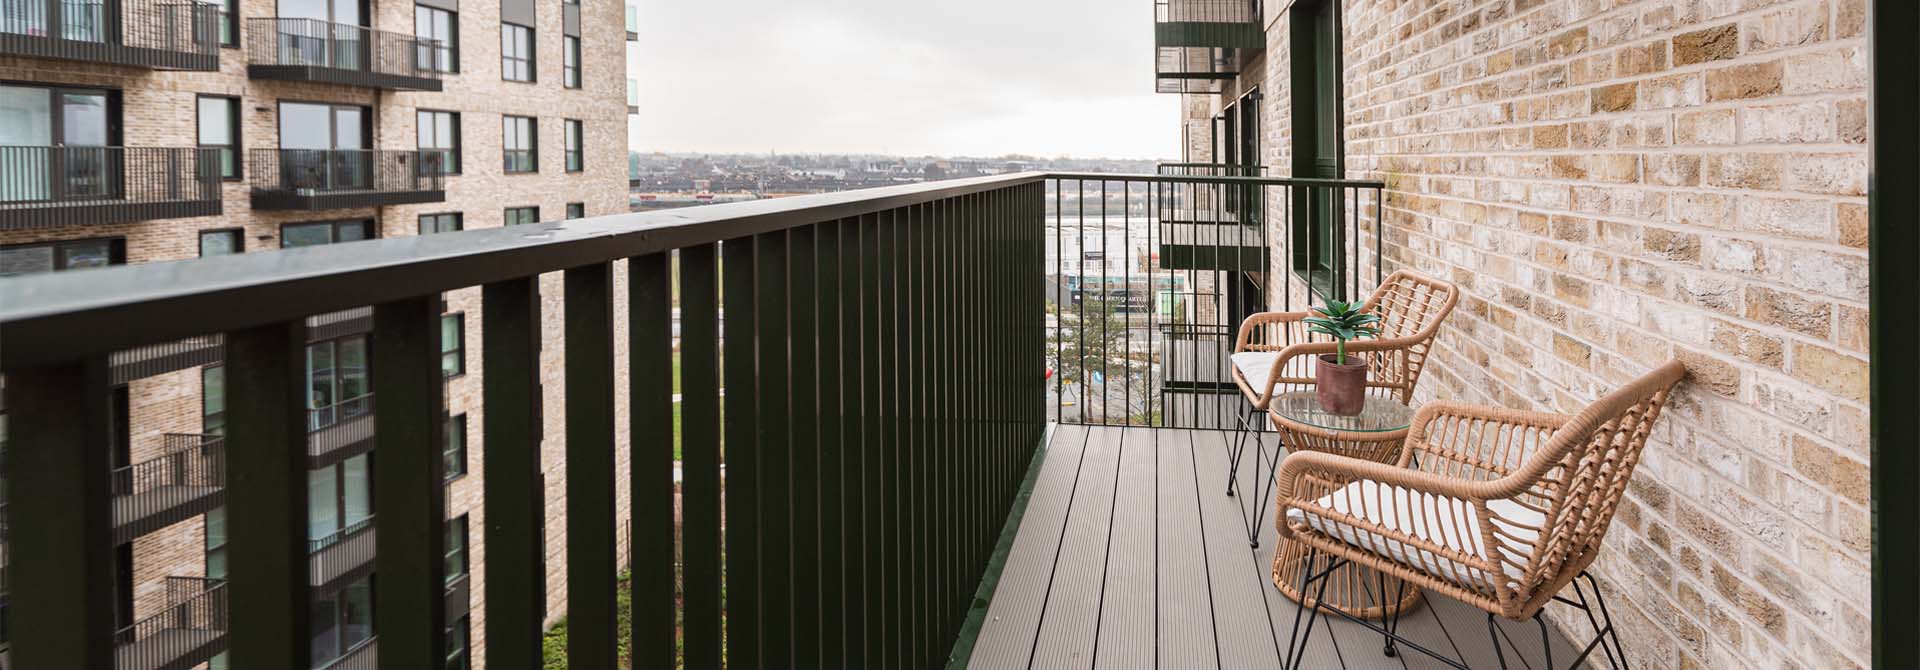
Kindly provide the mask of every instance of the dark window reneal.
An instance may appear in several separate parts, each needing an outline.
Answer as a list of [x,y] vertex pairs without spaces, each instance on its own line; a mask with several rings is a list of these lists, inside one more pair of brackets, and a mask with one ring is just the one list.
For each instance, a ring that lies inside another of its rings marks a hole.
[[423,235],[430,234],[452,232],[463,230],[463,217],[461,213],[439,213],[419,216],[419,233]]
[[446,429],[446,439],[443,448],[443,458],[445,470],[444,480],[451,481],[467,474],[467,415],[463,413],[450,417]]
[[583,151],[583,141],[584,129],[583,122],[579,120],[565,120],[563,124],[564,132],[564,149],[565,171],[570,172],[578,172],[584,170]]
[[507,115],[503,119],[503,170],[508,173],[526,173],[538,171],[537,130],[537,118]]
[[445,314],[441,318],[441,365],[444,377],[452,377],[464,374],[464,313]]
[[0,248],[0,277],[34,273],[103,267],[125,263],[124,238],[99,238],[4,246]]
[[585,208],[584,203],[567,203],[565,218],[570,219],[575,219],[584,218],[585,214]]
[[242,253],[244,249],[243,233],[242,229],[232,229],[208,230],[199,232],[199,256],[204,257]]
[[580,38],[572,36],[563,36],[563,87],[577,89],[581,87],[581,65]]
[[450,73],[459,72],[458,54],[458,13],[434,7],[415,5],[415,36],[421,40],[417,45],[417,65],[419,69]]
[[281,236],[281,247],[287,248],[319,245],[373,239],[374,235],[372,219],[344,221],[287,224],[282,227]]
[[502,22],[501,32],[502,80],[527,82],[536,81],[534,33],[530,27]]
[[505,209],[505,225],[519,225],[536,223],[539,219],[539,209],[536,205],[531,207],[514,207]]
[[199,147],[219,149],[218,170],[222,179],[237,179],[241,178],[239,108],[240,99],[234,97],[202,95],[197,98],[197,142]]
[[461,173],[462,159],[460,149],[461,137],[459,112],[420,110],[416,114],[416,134],[417,146],[428,169],[444,174],[457,174]]

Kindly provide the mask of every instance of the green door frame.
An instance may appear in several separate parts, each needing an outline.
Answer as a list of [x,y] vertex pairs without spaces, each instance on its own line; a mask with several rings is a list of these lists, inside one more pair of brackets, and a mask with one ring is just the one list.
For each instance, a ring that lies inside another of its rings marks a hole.
[[1873,0],[1871,11],[1872,66],[1869,177],[1870,239],[1870,321],[1873,637],[1873,668],[1887,669],[1920,667],[1920,640],[1920,575],[1914,560],[1920,553],[1920,489],[1913,485],[1920,475],[1920,403],[1913,380],[1920,378],[1920,349],[1914,346],[1920,323],[1920,263],[1911,262],[1920,252],[1920,196],[1911,185],[1920,182],[1920,165],[1912,151],[1920,145],[1920,127],[1908,120],[1920,97],[1913,72],[1920,67],[1920,52],[1896,38],[1920,24],[1920,4],[1907,0]]
[[[1343,87],[1338,73],[1343,72],[1342,13],[1340,0],[1299,0],[1289,9],[1291,51],[1289,55],[1292,135],[1292,174],[1301,178],[1339,178],[1345,175],[1343,124]],[[1342,200],[1323,189],[1295,188],[1292,194],[1294,215],[1289,266],[1294,274],[1305,278],[1309,287],[1324,298],[1344,299],[1344,261],[1340,205]],[[1324,259],[1315,249],[1329,250]]]

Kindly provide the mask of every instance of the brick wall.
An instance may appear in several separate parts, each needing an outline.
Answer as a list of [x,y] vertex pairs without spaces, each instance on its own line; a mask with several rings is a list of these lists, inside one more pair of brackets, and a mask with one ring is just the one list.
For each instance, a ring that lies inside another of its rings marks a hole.
[[[1420,396],[1568,412],[1670,357],[1686,360],[1693,374],[1656,433],[1594,569],[1608,590],[1636,667],[1865,667],[1871,660],[1867,428],[1866,2],[1857,0],[1350,0],[1343,3],[1346,176],[1387,181],[1386,262],[1455,281],[1466,297],[1443,329]],[[1267,66],[1241,82],[1264,81],[1265,161],[1276,174],[1289,174],[1287,2],[1269,2]],[[1588,633],[1586,623],[1560,610],[1557,621],[1575,638]]]

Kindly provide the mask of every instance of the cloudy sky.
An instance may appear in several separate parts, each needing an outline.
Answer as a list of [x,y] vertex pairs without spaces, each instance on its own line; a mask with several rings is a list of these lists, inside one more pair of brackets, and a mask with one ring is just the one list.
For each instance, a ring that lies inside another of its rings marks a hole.
[[639,80],[640,114],[631,117],[630,146],[640,151],[825,152],[994,156],[1013,152],[1044,156],[1171,158],[1177,154],[1178,96],[1153,94],[1151,7],[1137,0],[637,0],[640,14],[639,42],[630,46],[629,75]]

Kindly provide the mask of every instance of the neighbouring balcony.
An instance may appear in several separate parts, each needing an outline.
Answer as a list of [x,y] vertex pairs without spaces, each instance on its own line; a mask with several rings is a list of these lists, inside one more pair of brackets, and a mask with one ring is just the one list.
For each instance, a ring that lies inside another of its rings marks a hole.
[[306,455],[311,468],[325,467],[373,449],[375,425],[373,395],[367,394],[321,407],[308,410],[309,417]]
[[116,670],[185,670],[199,666],[226,649],[229,618],[227,590],[225,580],[187,577],[168,577],[166,581],[167,604],[161,611],[116,632],[114,636]]
[[438,40],[424,40],[413,35],[315,19],[262,17],[246,20],[248,74],[250,78],[339,84],[391,90],[442,91],[441,71],[434,59],[439,57]]
[[189,0],[0,0],[0,55],[9,55],[91,62],[159,69],[209,71],[217,70],[220,44],[220,5]]
[[309,585],[317,590],[328,590],[366,575],[372,571],[375,552],[375,515],[368,515],[320,538],[309,540]]
[[113,474],[113,496],[114,536],[117,543],[127,543],[138,537],[216,508],[224,504],[225,466],[224,438],[216,435],[170,434],[164,436],[163,453],[158,457],[116,469]]
[[1236,77],[1247,57],[1266,47],[1261,0],[1155,0],[1156,85],[1159,93],[1218,93],[1224,82]]
[[221,213],[219,150],[183,147],[39,146],[0,146],[0,230],[99,225],[147,220],[217,215]]
[[444,153],[404,150],[300,149],[256,149],[249,152],[252,207],[262,210],[319,210],[436,202],[445,200],[444,175],[437,163]]

